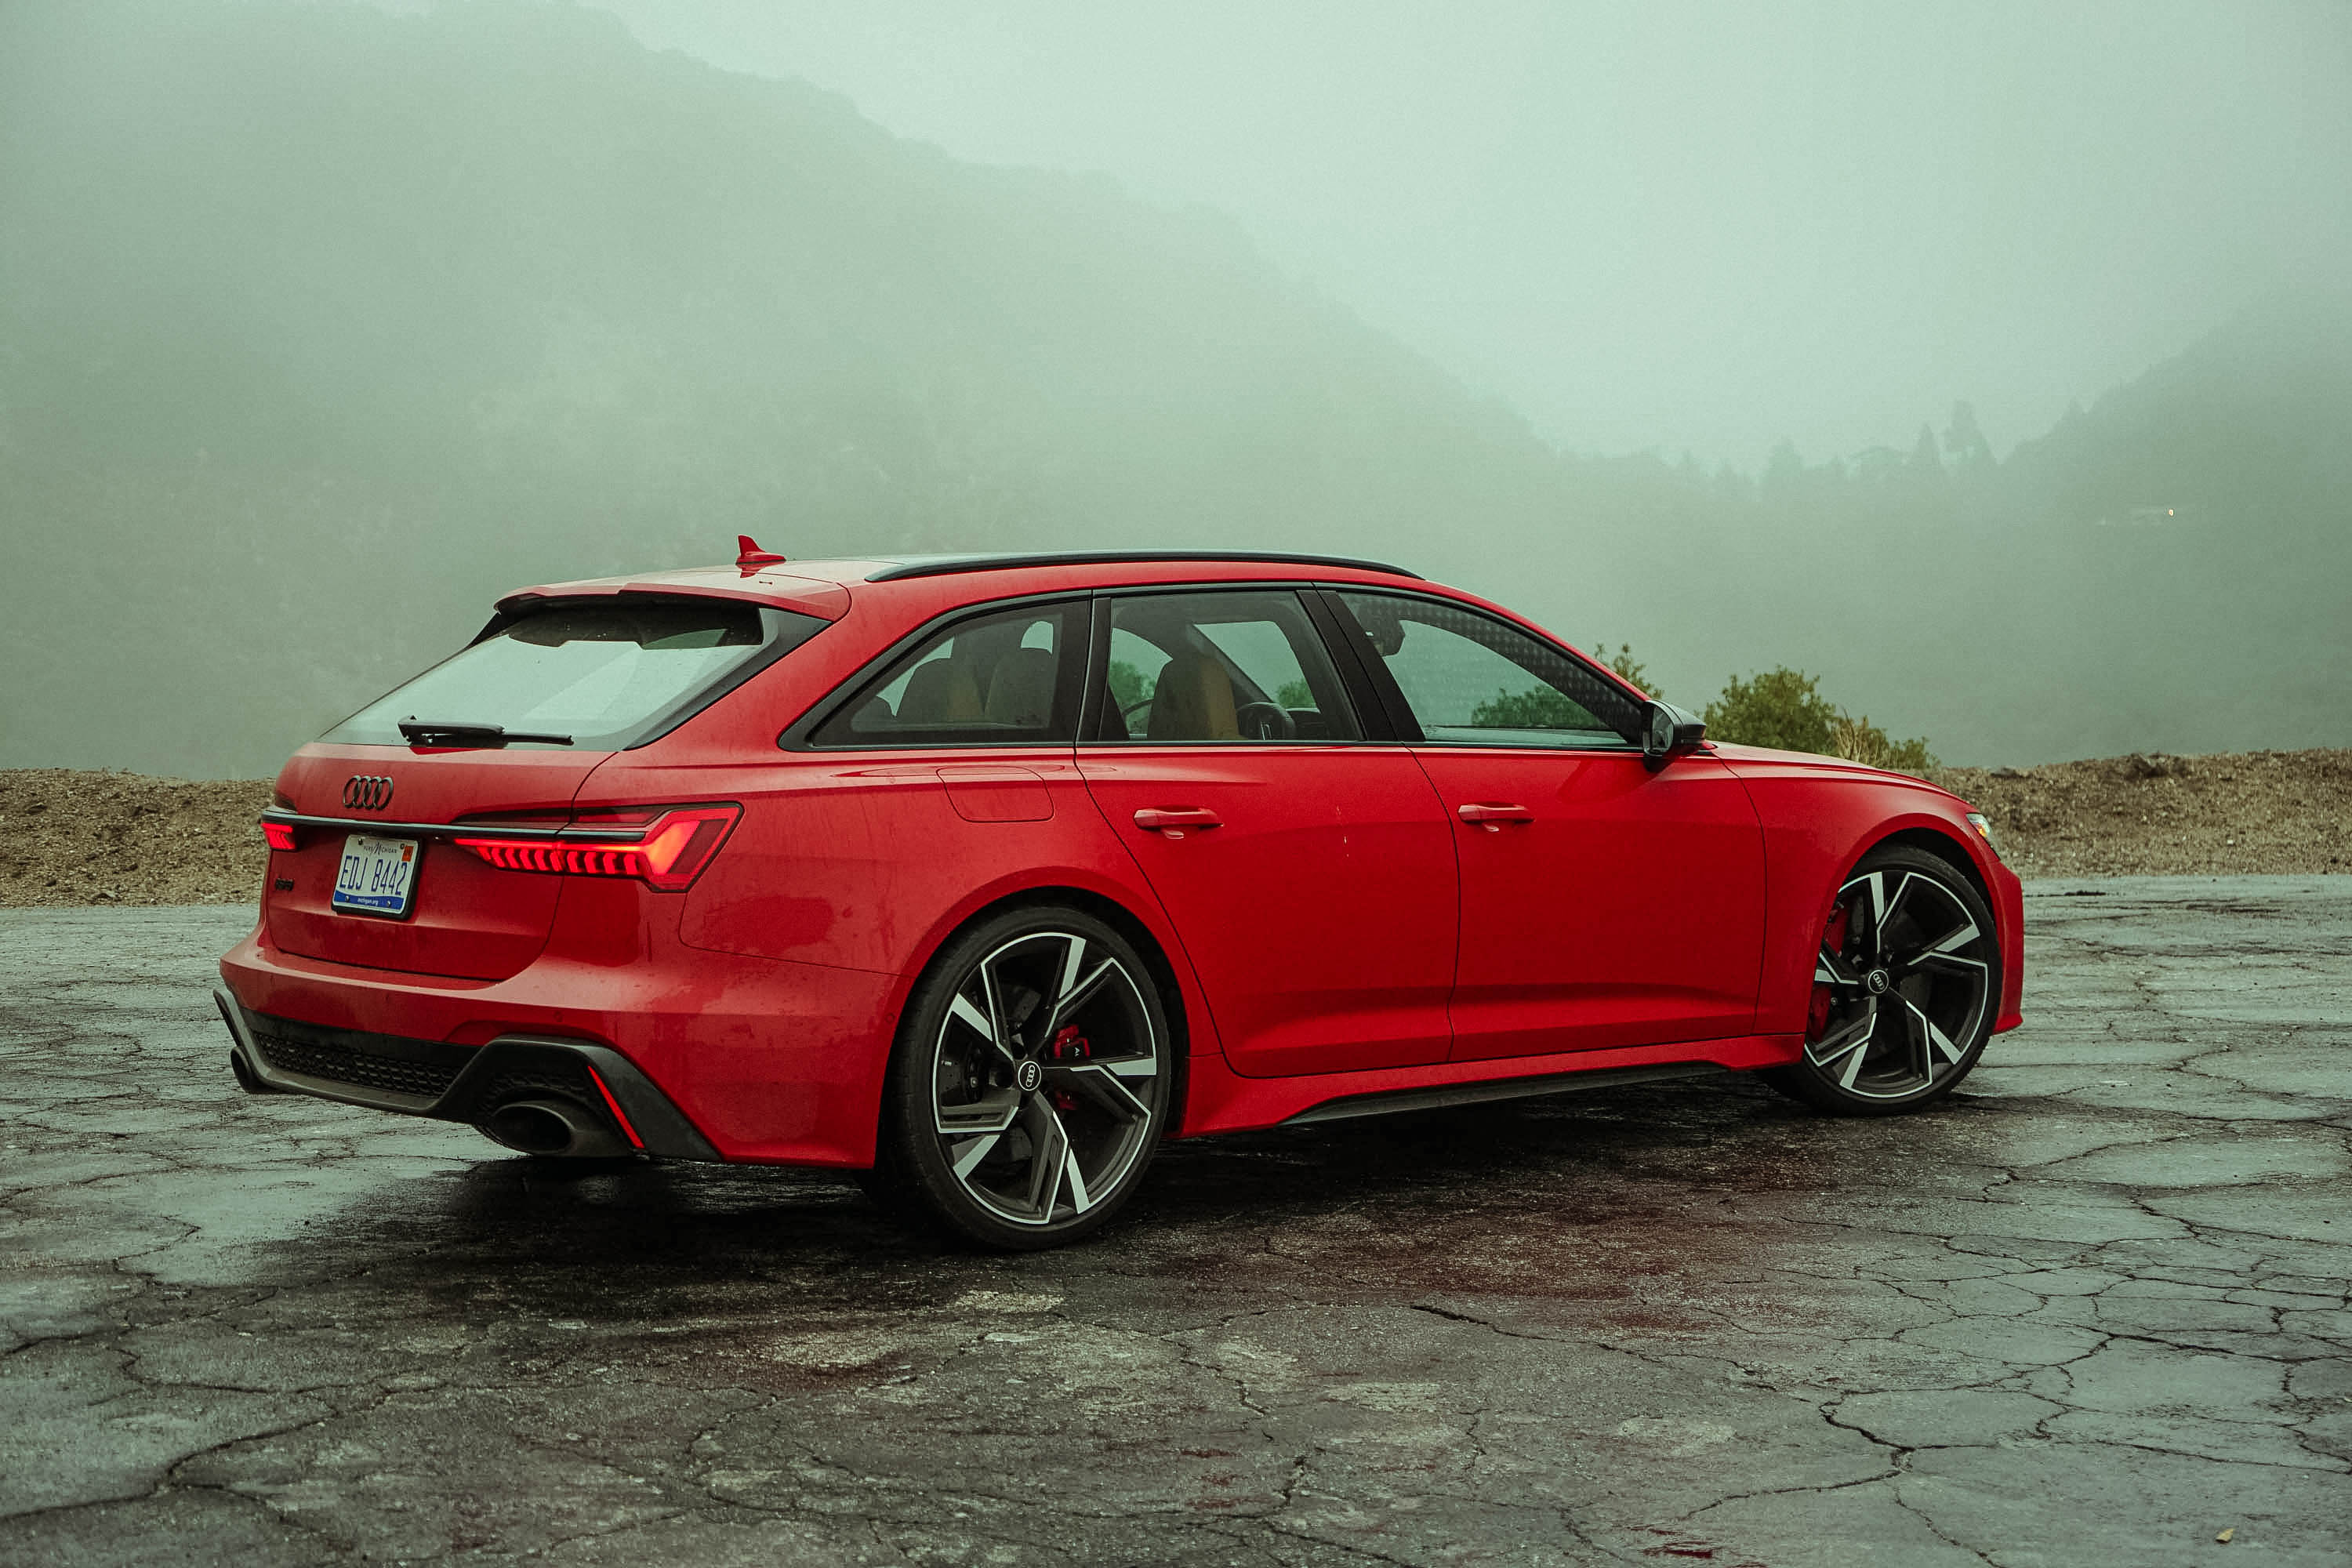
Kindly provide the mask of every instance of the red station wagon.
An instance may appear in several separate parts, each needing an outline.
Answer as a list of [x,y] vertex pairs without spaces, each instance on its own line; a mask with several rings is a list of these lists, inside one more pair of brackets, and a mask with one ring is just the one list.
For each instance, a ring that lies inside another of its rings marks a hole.
[[1118,1209],[1163,1139],[1682,1076],[1748,1070],[1827,1111],[1907,1110],[1949,1093],[1996,1033],[2020,1022],[2021,892],[1979,816],[1941,788],[1834,759],[1710,742],[1696,723],[1507,610],[1374,562],[1250,553],[1092,553],[787,562],[746,540],[736,565],[542,586],[510,595],[467,647],[345,721],[288,763],[263,823],[272,849],[258,926],[220,964],[239,1084],[472,1124],[519,1152],[835,1167],[983,1245],[1034,1248],[1084,1234]]

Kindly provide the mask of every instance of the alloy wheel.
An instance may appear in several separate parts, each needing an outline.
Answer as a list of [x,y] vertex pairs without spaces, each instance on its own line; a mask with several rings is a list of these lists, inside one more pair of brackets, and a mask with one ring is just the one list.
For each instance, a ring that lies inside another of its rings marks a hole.
[[1849,1094],[1878,1100],[1908,1100],[1927,1093],[1965,1068],[1993,999],[1992,938],[1954,889],[1925,871],[1890,867],[1858,873],[1841,887],[1819,948],[1805,1047],[1805,1058],[1823,1078]]
[[960,979],[933,1043],[930,1068],[932,1126],[948,1171],[971,1200],[1000,1219],[1022,1226],[1047,1226],[1086,1215],[1115,1193],[1151,1146],[1164,1092],[1161,1041],[1139,978],[1118,954],[1076,931],[1049,930],[1024,933],[988,952]]

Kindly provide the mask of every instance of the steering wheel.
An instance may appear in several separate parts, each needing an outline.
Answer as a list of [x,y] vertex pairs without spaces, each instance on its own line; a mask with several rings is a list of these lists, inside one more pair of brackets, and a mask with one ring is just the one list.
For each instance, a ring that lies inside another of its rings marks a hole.
[[1296,722],[1286,710],[1275,703],[1257,701],[1239,705],[1236,710],[1236,725],[1244,738],[1263,741],[1293,739],[1297,733]]

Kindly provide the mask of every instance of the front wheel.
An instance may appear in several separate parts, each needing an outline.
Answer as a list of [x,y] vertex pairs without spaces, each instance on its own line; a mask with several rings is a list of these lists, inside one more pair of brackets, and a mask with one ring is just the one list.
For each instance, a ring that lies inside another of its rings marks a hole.
[[1974,1066],[1990,1036],[2000,984],[1999,943],[1990,909],[1971,883],[1949,862],[1920,849],[1896,845],[1866,854],[1838,891],[1818,948],[1803,1054],[1797,1062],[1762,1074],[1772,1087],[1822,1110],[1845,1115],[1882,1115],[1916,1109],[1948,1095]]
[[875,1171],[865,1185],[887,1203],[915,1206],[955,1235],[984,1246],[1025,1250],[1058,1245],[1098,1227],[1127,1200],[1153,1154],[1171,1102],[1172,1059],[1165,1010],[1145,963],[1126,939],[1108,924],[1079,910],[1048,906],[1008,911],[961,932],[942,950],[911,995],[893,1053]]

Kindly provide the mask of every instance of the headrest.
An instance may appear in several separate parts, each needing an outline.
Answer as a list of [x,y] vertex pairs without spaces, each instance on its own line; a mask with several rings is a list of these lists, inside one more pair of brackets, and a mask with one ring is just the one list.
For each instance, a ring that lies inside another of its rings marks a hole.
[[986,717],[991,722],[1027,728],[1042,728],[1050,721],[1058,661],[1056,654],[1046,648],[1024,647],[1013,649],[999,659],[992,677],[986,701]]
[[1157,741],[1207,741],[1241,739],[1231,678],[1220,663],[1206,654],[1190,651],[1172,659],[1160,671],[1148,721],[1147,738]]
[[951,658],[929,660],[914,669],[898,707],[898,721],[903,725],[939,725],[972,722],[983,717],[980,690],[968,667]]

